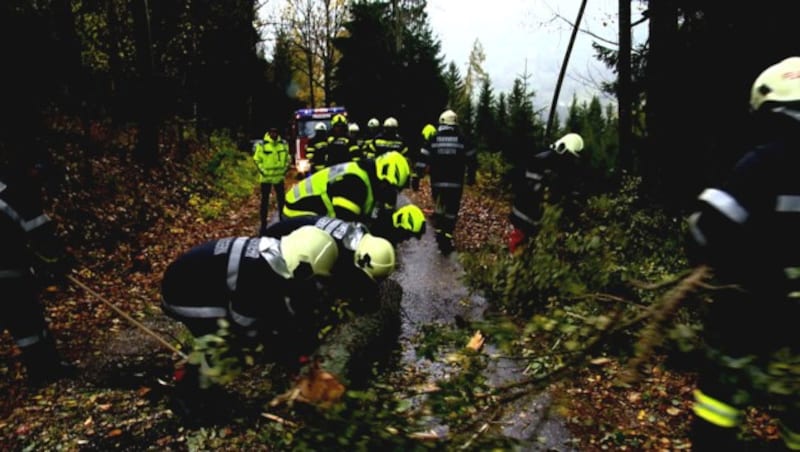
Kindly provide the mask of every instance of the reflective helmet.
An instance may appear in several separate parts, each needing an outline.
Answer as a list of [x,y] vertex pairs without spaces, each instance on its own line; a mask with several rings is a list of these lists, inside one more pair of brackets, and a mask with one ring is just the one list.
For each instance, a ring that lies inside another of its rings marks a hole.
[[429,140],[435,135],[437,131],[436,127],[431,124],[426,124],[422,130],[422,135],[425,140]]
[[584,146],[583,138],[578,133],[568,133],[553,144],[552,149],[559,154],[563,154],[565,151],[577,156]]
[[384,129],[385,128],[397,128],[398,126],[398,121],[393,117],[390,117],[386,118],[383,124]]
[[452,110],[446,110],[440,115],[439,120],[439,124],[453,126],[457,125],[458,121],[457,114]]
[[317,131],[326,131],[327,129],[327,127],[325,123],[323,122],[319,122],[315,125],[314,130]]
[[790,57],[765,69],[756,79],[752,86],[750,100],[750,105],[753,111],[768,109],[774,112],[787,114],[798,119],[798,106],[786,105],[800,101],[800,57]]
[[396,151],[391,151],[380,155],[375,160],[377,176],[380,180],[383,180],[400,189],[404,188],[408,182],[410,172],[410,168],[407,159],[400,153]]
[[392,215],[393,227],[406,230],[412,233],[416,236],[420,236],[426,231],[426,219],[421,209],[415,205],[411,204],[408,204],[396,210]]
[[376,118],[370,118],[367,124],[368,128],[375,129],[373,128],[378,128],[380,125],[380,123],[378,119]]
[[355,251],[354,258],[354,264],[373,279],[381,279],[386,277],[394,271],[396,259],[394,247],[388,240],[368,234],[365,234],[360,241]]
[[301,227],[281,238],[280,249],[289,271],[293,273],[303,263],[309,264],[313,275],[319,275],[328,276],[338,256],[338,248],[332,237],[326,232],[313,226],[309,225]]
[[361,130],[360,129],[357,123],[350,123],[348,126],[348,131],[351,133],[357,133]]
[[347,125],[347,120],[345,116],[341,114],[337,114],[335,115],[334,115],[331,121],[331,125],[334,126],[341,124],[343,125]]

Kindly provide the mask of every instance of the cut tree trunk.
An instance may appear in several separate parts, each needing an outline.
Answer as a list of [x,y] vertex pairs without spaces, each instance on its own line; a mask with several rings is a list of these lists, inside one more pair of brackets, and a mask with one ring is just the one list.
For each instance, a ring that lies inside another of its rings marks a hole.
[[398,343],[397,339],[400,331],[400,310],[402,295],[402,288],[395,280],[386,280],[379,285],[379,308],[374,312],[357,316],[350,320],[337,326],[327,336],[314,355],[318,359],[322,369],[333,374],[346,387],[357,387],[367,383],[373,366],[377,363],[384,363]]

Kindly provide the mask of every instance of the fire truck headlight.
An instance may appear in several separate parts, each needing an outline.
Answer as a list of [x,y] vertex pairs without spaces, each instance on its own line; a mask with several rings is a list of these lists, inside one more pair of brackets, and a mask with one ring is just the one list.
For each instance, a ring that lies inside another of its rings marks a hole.
[[296,167],[297,171],[301,173],[306,173],[312,168],[308,159],[299,159],[297,162]]

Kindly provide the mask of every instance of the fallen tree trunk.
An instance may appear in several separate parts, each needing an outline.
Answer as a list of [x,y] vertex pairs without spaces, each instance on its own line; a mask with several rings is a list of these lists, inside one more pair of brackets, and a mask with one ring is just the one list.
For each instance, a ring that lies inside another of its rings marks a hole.
[[400,311],[402,296],[402,287],[395,281],[390,279],[380,283],[378,296],[379,306],[376,311],[356,316],[348,321],[338,325],[328,334],[314,355],[321,368],[332,374],[347,388],[361,386],[367,382],[374,364],[384,362],[391,354],[391,350],[396,346],[400,328]]

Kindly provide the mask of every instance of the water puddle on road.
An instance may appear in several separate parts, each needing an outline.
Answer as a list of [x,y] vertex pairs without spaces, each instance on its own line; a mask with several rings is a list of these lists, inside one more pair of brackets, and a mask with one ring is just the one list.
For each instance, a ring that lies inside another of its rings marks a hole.
[[[435,325],[453,325],[461,318],[467,323],[483,320],[488,308],[488,303],[483,297],[470,293],[462,280],[465,271],[459,262],[457,252],[445,257],[437,249],[433,231],[430,227],[428,231],[420,240],[410,240],[398,246],[399,266],[393,277],[403,288],[402,311],[402,327],[400,337],[401,354],[398,371],[419,376],[429,385],[447,378],[459,370],[439,355],[430,360],[417,352],[415,339],[427,327]],[[546,394],[533,394],[510,402],[496,423],[503,435],[519,440],[524,450],[551,450],[566,451],[571,450],[567,444],[570,436],[562,420],[549,415],[550,397]],[[525,378],[523,361],[499,357],[499,351],[488,342],[482,351],[490,357],[490,363],[485,372],[485,376],[490,385],[497,387]],[[449,428],[433,419],[429,428],[439,436],[447,434]],[[465,330],[465,345],[473,331]]]

